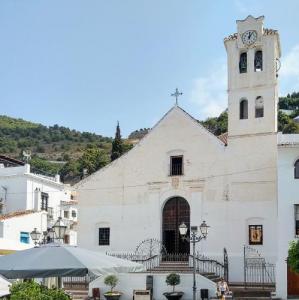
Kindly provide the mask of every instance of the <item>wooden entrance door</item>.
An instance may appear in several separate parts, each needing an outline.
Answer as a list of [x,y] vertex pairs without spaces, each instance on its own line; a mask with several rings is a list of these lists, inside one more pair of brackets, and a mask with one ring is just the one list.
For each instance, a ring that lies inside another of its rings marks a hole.
[[299,274],[296,273],[291,270],[289,266],[288,269],[287,273],[288,291],[288,296],[299,296]]
[[[190,228],[190,208],[188,202],[184,198],[180,197],[175,197],[168,200],[165,205],[163,211],[163,223],[162,227],[163,235],[163,243],[166,249],[167,253],[171,254],[176,253],[185,253],[190,254],[190,245],[188,241],[181,239],[179,232],[179,225],[184,222],[188,228]],[[189,229],[188,234],[189,236]]]

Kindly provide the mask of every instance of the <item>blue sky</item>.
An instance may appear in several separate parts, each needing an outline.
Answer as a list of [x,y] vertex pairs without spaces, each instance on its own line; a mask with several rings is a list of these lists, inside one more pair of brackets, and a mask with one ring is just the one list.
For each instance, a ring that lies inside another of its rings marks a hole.
[[298,16],[299,0],[258,0],[224,0],[213,1],[191,0],[186,1],[178,0],[43,0],[1,0],[0,5],[0,92],[1,114],[22,118],[47,125],[57,124],[84,131],[89,131],[109,136],[113,136],[118,119],[124,136],[136,129],[153,126],[175,102],[169,95],[177,86],[184,94],[179,104],[195,117],[200,119],[216,115],[226,107],[226,54],[222,38],[236,31],[235,19],[243,19],[249,14],[256,16],[265,15],[265,27],[279,30],[282,48],[281,95],[299,89],[299,20]]

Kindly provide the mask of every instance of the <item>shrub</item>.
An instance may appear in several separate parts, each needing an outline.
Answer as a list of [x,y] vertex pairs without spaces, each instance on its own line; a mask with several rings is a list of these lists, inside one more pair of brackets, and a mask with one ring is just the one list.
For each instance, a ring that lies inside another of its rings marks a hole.
[[165,281],[167,285],[169,285],[173,287],[173,293],[175,290],[175,286],[180,284],[180,275],[175,273],[173,273],[169,274],[166,278],[166,281]]
[[118,282],[118,278],[114,275],[109,275],[105,277],[104,282],[105,285],[110,286],[111,290],[110,288],[110,293],[114,292],[113,291],[113,289],[117,284]]
[[297,273],[299,273],[299,240],[297,241],[292,241],[290,244],[290,246],[288,252],[288,265],[290,266],[291,270]]
[[10,300],[31,300],[35,299],[42,300],[70,300],[70,298],[63,290],[59,289],[48,289],[47,287],[43,286],[32,280],[24,282],[18,282],[13,284],[10,289],[11,294],[10,296]]

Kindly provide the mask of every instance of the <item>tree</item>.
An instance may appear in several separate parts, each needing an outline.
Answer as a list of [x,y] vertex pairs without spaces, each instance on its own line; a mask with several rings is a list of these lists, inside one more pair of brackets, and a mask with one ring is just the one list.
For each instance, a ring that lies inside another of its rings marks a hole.
[[290,244],[290,246],[288,252],[288,263],[292,271],[299,273],[299,240],[295,241],[292,241]]
[[122,141],[120,129],[119,122],[117,124],[116,130],[115,137],[112,143],[111,160],[112,161],[120,157],[124,152],[123,145],[123,141]]
[[98,149],[100,148],[92,147],[94,148],[89,148],[85,149],[83,154],[81,158],[79,159],[80,167],[81,172],[85,169],[87,170],[88,174],[91,174],[103,167],[108,163],[108,159],[103,150]]
[[113,293],[113,289],[117,284],[118,282],[118,278],[114,275],[109,275],[105,277],[104,282],[105,285],[110,286],[110,293]]
[[169,274],[166,278],[166,284],[172,286],[173,288],[173,292],[175,292],[175,286],[180,284],[180,275],[175,273],[173,273]]
[[292,120],[290,120],[290,122],[285,126],[284,127],[282,132],[285,134],[287,134],[298,133],[299,131],[299,129],[296,123]]

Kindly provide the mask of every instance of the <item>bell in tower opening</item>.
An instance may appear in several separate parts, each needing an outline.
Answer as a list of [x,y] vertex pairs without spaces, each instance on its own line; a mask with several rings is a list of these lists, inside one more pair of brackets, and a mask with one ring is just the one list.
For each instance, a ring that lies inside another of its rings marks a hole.
[[256,51],[255,54],[254,63],[254,67],[255,71],[257,71],[258,72],[263,70],[263,60],[262,51],[258,50],[260,51]]
[[240,73],[246,73],[247,71],[247,54],[245,51],[243,54],[242,52],[240,56],[239,67]]

